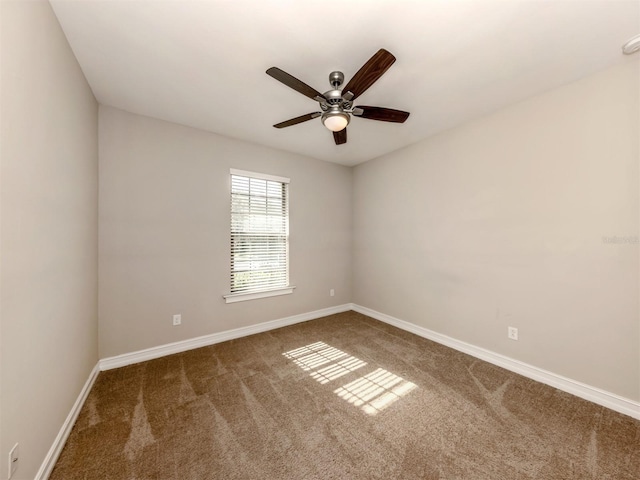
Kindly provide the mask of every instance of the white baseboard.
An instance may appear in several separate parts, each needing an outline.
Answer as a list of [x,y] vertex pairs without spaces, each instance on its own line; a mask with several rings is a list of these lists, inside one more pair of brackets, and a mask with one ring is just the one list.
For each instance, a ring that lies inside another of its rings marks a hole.
[[99,371],[99,366],[97,363],[89,375],[89,376],[70,412],[64,422],[34,479],[35,480],[47,480],[53,469],[81,410],[87,397],[97,378]]
[[99,361],[100,370],[103,371],[137,363],[214,344],[255,334],[326,316],[351,310],[351,304],[344,304],[275,320],[199,337],[129,353],[103,359]]
[[626,415],[640,420],[640,403],[603,390],[533,366],[491,351],[466,343],[417,325],[356,304],[351,304],[352,310],[363,314],[401,329],[444,345],[506,369],[545,384]]

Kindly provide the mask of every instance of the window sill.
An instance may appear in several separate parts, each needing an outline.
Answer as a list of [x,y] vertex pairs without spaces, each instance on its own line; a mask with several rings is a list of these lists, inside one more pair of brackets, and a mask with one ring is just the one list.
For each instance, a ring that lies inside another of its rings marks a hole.
[[289,286],[287,287],[281,288],[256,292],[242,293],[237,293],[225,295],[222,297],[225,299],[225,303],[232,303],[256,299],[269,297],[289,294],[293,293],[295,286]]

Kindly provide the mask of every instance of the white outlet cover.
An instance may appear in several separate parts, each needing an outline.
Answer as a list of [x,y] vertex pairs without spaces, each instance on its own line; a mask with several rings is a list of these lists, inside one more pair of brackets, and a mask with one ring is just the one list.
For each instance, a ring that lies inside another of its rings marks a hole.
[[174,326],[181,325],[181,314],[177,314],[173,315],[173,324]]
[[512,339],[513,340],[518,340],[518,329],[515,327],[508,327],[508,338]]

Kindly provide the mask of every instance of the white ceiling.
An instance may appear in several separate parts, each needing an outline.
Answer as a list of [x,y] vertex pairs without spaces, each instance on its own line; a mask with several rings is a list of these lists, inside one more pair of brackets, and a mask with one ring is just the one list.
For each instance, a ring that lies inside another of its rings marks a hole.
[[[620,48],[625,41],[640,32],[639,0],[340,0],[173,0],[51,0],[52,6],[99,103],[128,111],[215,132],[223,135],[346,165],[355,165],[400,148],[543,91],[559,86],[625,60]],[[320,91],[329,90],[328,73],[340,69],[347,80],[380,48],[386,48],[398,59],[386,74],[354,103],[408,110],[412,114],[404,125],[354,118],[348,128],[348,143],[337,147],[319,119],[283,129],[273,129],[272,124],[318,110],[318,104],[266,75],[264,70],[275,65]]]

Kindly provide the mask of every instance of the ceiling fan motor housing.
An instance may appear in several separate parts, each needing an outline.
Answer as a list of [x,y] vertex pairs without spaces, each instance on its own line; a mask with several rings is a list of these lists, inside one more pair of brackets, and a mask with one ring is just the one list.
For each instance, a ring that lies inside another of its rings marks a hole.
[[334,106],[339,105],[343,103],[342,91],[337,89],[326,91],[323,95],[326,100],[326,103],[330,106]]

